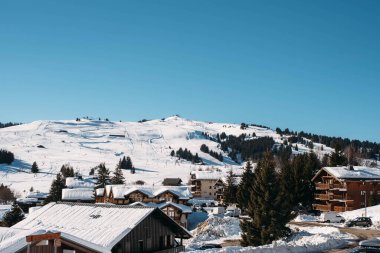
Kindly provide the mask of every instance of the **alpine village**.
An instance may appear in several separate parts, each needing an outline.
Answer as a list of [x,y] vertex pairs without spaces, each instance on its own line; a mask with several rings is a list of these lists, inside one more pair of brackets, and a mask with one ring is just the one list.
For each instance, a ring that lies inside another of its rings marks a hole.
[[[1,171],[9,170],[1,177],[0,196],[0,253],[109,253],[158,252],[162,253],[191,252],[206,250],[217,252],[223,247],[249,250],[240,252],[269,252],[257,250],[267,247],[270,252],[287,252],[282,248],[300,247],[287,245],[286,238],[296,237],[300,230],[296,228],[297,223],[308,222],[314,225],[336,223],[338,227],[353,218],[369,217],[373,219],[372,229],[376,232],[380,214],[380,179],[379,158],[380,144],[278,129],[272,130],[268,127],[243,123],[239,125],[191,121],[176,116],[154,121],[143,120],[121,128],[124,132],[115,133],[111,128],[120,123],[79,117],[75,121],[42,122],[45,126],[43,132],[34,130],[33,124],[3,124],[0,133],[1,145],[7,137],[10,144],[0,151]],[[103,153],[98,153],[98,165],[85,169],[72,166],[75,162],[69,159],[72,152],[83,152],[90,147],[84,145],[65,156],[68,160],[56,166],[57,172],[45,161],[57,155],[56,151],[48,151],[54,138],[67,147],[73,147],[76,130],[80,129],[82,138],[86,135],[87,142],[109,130],[104,137],[107,148],[121,143],[134,142],[134,146],[139,146],[138,138],[151,133],[152,128],[159,126],[167,128],[160,138],[165,138],[165,152],[149,139],[151,147],[141,147],[141,151],[153,147],[165,160],[159,165],[150,167],[147,161],[159,158],[153,155],[141,158],[133,147],[124,148],[123,152],[113,154],[114,166],[109,160],[102,161]],[[16,148],[8,136],[17,136],[22,139],[25,134],[34,135],[40,146]],[[171,128],[186,129],[186,137],[175,144],[165,132],[173,132]],[[36,151],[35,160],[26,166],[20,163],[23,154],[31,154]],[[22,175],[22,185],[31,189],[21,191],[9,179]],[[49,177],[52,181],[49,190],[43,191],[38,182],[44,177]],[[96,133],[84,128],[96,124]],[[311,252],[325,252],[319,244],[319,251],[311,247]],[[127,131],[140,135],[130,139]],[[321,236],[320,231],[311,236]],[[169,173],[160,173],[164,169]]]

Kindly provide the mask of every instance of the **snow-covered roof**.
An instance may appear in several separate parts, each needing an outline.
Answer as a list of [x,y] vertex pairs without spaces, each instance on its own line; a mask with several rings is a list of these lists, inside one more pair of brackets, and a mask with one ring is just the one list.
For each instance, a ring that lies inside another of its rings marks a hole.
[[161,209],[165,207],[170,206],[170,205],[175,207],[181,210],[183,214],[184,213],[192,213],[192,208],[188,206],[181,204],[179,204],[171,202],[167,202],[162,204],[161,204],[159,208]]
[[81,179],[73,177],[67,177],[66,180],[66,187],[69,188],[92,188],[92,190],[95,186],[95,184],[93,178],[87,178]]
[[158,196],[165,192],[170,192],[175,195],[179,197],[179,199],[188,199],[192,197],[192,195],[190,191],[188,186],[163,186],[165,187],[160,187],[160,188],[154,191],[154,195],[157,196]]
[[369,180],[380,180],[380,169],[367,167],[359,166],[353,166],[353,170],[350,170],[349,167],[345,166],[341,166],[339,167],[324,167],[323,169],[329,173],[330,174],[339,179],[354,179],[358,180],[362,179]]
[[72,189],[66,188],[64,189],[62,189],[62,200],[68,201],[77,200],[82,200],[86,201],[90,200],[94,200],[94,193],[92,188],[76,188]]
[[35,203],[41,201],[36,198],[18,198],[17,197],[16,202],[21,203]]
[[137,191],[142,193],[151,198],[157,197],[162,194],[166,192],[170,192],[175,195],[180,199],[185,199],[183,200],[189,199],[193,196],[192,195],[188,187],[189,186],[160,186],[156,187],[142,186],[137,186],[117,185],[106,185],[106,191],[109,195],[112,189],[113,196],[114,198],[119,199],[123,199],[126,197],[125,196]]
[[104,188],[99,188],[95,190],[96,194],[96,196],[103,196],[104,194]]
[[192,208],[188,206],[181,204],[174,203],[169,201],[170,202],[159,203],[147,202],[149,203],[139,202],[135,202],[129,205],[130,206],[141,206],[152,207],[156,207],[160,209],[164,208],[171,205],[179,209],[184,213],[192,213]]
[[47,198],[48,194],[49,193],[39,192],[29,192],[26,197],[27,198],[32,198],[43,199]]
[[12,230],[0,234],[0,252],[5,253],[12,253],[26,246],[25,236],[42,231],[52,231],[61,232],[62,236],[67,235],[76,242],[82,244],[88,243],[94,246],[101,252],[111,252],[112,247],[131,231],[137,224],[155,210],[154,208],[144,207],[134,207],[102,205],[74,204],[72,203],[51,203],[32,213],[24,220],[11,227]]
[[218,180],[222,178],[223,174],[221,172],[205,171],[194,171],[190,173],[195,176],[196,179],[201,180]]

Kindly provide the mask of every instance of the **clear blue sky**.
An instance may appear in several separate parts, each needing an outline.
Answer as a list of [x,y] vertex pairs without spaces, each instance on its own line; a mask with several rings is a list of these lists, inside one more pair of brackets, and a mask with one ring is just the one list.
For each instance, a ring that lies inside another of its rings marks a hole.
[[107,117],[113,120],[135,121],[144,118],[160,118],[175,114],[191,119],[235,123],[247,122],[337,136],[380,141],[379,93],[380,85],[380,1],[351,1],[347,0],[321,1],[302,0],[296,1],[224,1],[220,0],[194,1],[161,0],[143,1],[98,1],[94,0],[40,1],[4,1],[0,5],[0,122],[15,121],[28,122],[40,119],[71,119],[82,116]]

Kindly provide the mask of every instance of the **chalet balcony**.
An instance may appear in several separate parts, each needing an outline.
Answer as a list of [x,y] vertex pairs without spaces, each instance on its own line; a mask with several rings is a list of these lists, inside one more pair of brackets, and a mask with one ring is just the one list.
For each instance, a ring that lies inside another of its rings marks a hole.
[[314,204],[313,205],[313,209],[321,211],[331,211],[331,207],[330,205]]
[[331,184],[325,183],[316,183],[315,186],[317,190],[335,190],[344,191],[347,189],[344,186],[338,183]]
[[317,190],[329,190],[330,188],[329,184],[321,183],[316,183],[315,185]]
[[324,200],[330,200],[331,198],[332,197],[328,194],[315,194],[315,199]]
[[336,183],[330,185],[330,189],[335,190],[343,191],[347,190],[343,185]]
[[181,245],[182,246],[179,246],[172,248],[167,249],[159,251],[154,252],[156,253],[175,253],[184,252],[185,250],[185,246]]
[[334,195],[330,195],[332,196],[332,200],[338,201],[342,201],[346,199],[346,197],[342,195],[338,194],[332,194]]
[[353,210],[353,207],[338,206],[334,206],[334,209],[333,210],[337,212],[342,212],[349,211]]

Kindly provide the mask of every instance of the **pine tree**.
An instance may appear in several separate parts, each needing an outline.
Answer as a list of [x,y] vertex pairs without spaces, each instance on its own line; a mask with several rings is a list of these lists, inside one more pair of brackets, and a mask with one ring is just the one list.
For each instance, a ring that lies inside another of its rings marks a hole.
[[16,200],[13,192],[8,186],[5,186],[2,182],[0,185],[0,203],[5,203]]
[[245,168],[245,170],[243,174],[239,185],[237,191],[237,202],[242,209],[245,210],[248,206],[248,201],[250,197],[251,186],[252,186],[254,179],[254,174],[252,170],[253,169],[252,165],[250,161],[247,161]]
[[132,161],[130,157],[128,156],[126,160],[126,167],[124,168],[128,169],[132,169],[133,167]]
[[339,148],[340,147],[336,147],[335,150],[335,152],[332,152],[329,157],[329,166],[333,167],[338,166],[346,166],[347,164],[347,160],[343,153]]
[[297,199],[297,194],[295,191],[296,184],[295,179],[294,171],[292,168],[290,161],[282,161],[282,165],[279,178],[280,195],[283,200],[283,205],[286,209],[287,210],[294,210],[297,205],[298,200]]
[[111,179],[111,184],[123,184],[125,183],[125,179],[121,168],[121,161],[119,161],[118,165],[116,167],[114,172],[112,173],[114,174],[112,178]]
[[355,157],[355,151],[352,145],[350,145],[350,146],[346,148],[346,152],[345,152],[347,160],[347,164],[352,166],[357,165]]
[[91,176],[93,176],[95,173],[95,169],[97,168],[91,168],[89,174]]
[[33,162],[31,169],[31,172],[34,173],[38,173],[39,171],[39,170],[38,166],[36,162]]
[[6,212],[4,216],[3,217],[3,222],[6,227],[10,227],[24,219],[24,214],[22,210],[18,205],[14,203],[12,206],[10,211]]
[[290,221],[289,210],[286,210],[280,195],[279,181],[275,169],[275,163],[272,155],[270,152],[266,152],[262,160],[259,161],[255,170],[255,180],[252,187],[247,211],[252,220],[250,221],[245,221],[241,223],[242,235],[242,245],[245,246],[252,245],[257,246],[271,243],[274,240],[289,235],[289,229],[285,225]]
[[227,181],[224,186],[223,197],[223,201],[225,204],[229,204],[236,203],[236,199],[237,187],[235,183],[235,177],[234,179],[232,170],[230,170],[227,177],[226,181]]
[[106,168],[105,163],[102,163],[97,166],[97,177],[96,188],[105,188],[105,187],[108,183],[109,185],[110,177],[109,178],[110,171]]
[[127,163],[126,158],[124,155],[123,158],[120,163],[121,165],[121,169],[127,169]]
[[291,191],[294,195],[294,200],[293,205],[298,208],[299,207],[310,209],[312,204],[314,200],[314,185],[311,180],[316,173],[321,167],[319,160],[314,153],[298,155],[296,155],[291,163],[291,171],[288,173],[291,173],[294,185]]
[[173,149],[170,154],[173,158],[175,155],[175,151]]
[[55,180],[53,180],[53,181],[50,188],[49,194],[47,197],[45,201],[45,204],[52,202],[62,201],[62,189],[65,188],[65,180],[61,174],[62,173],[58,173]]
[[62,166],[60,171],[63,177],[65,178],[70,177],[74,177],[75,175],[73,167],[69,164],[66,164],[62,165]]

